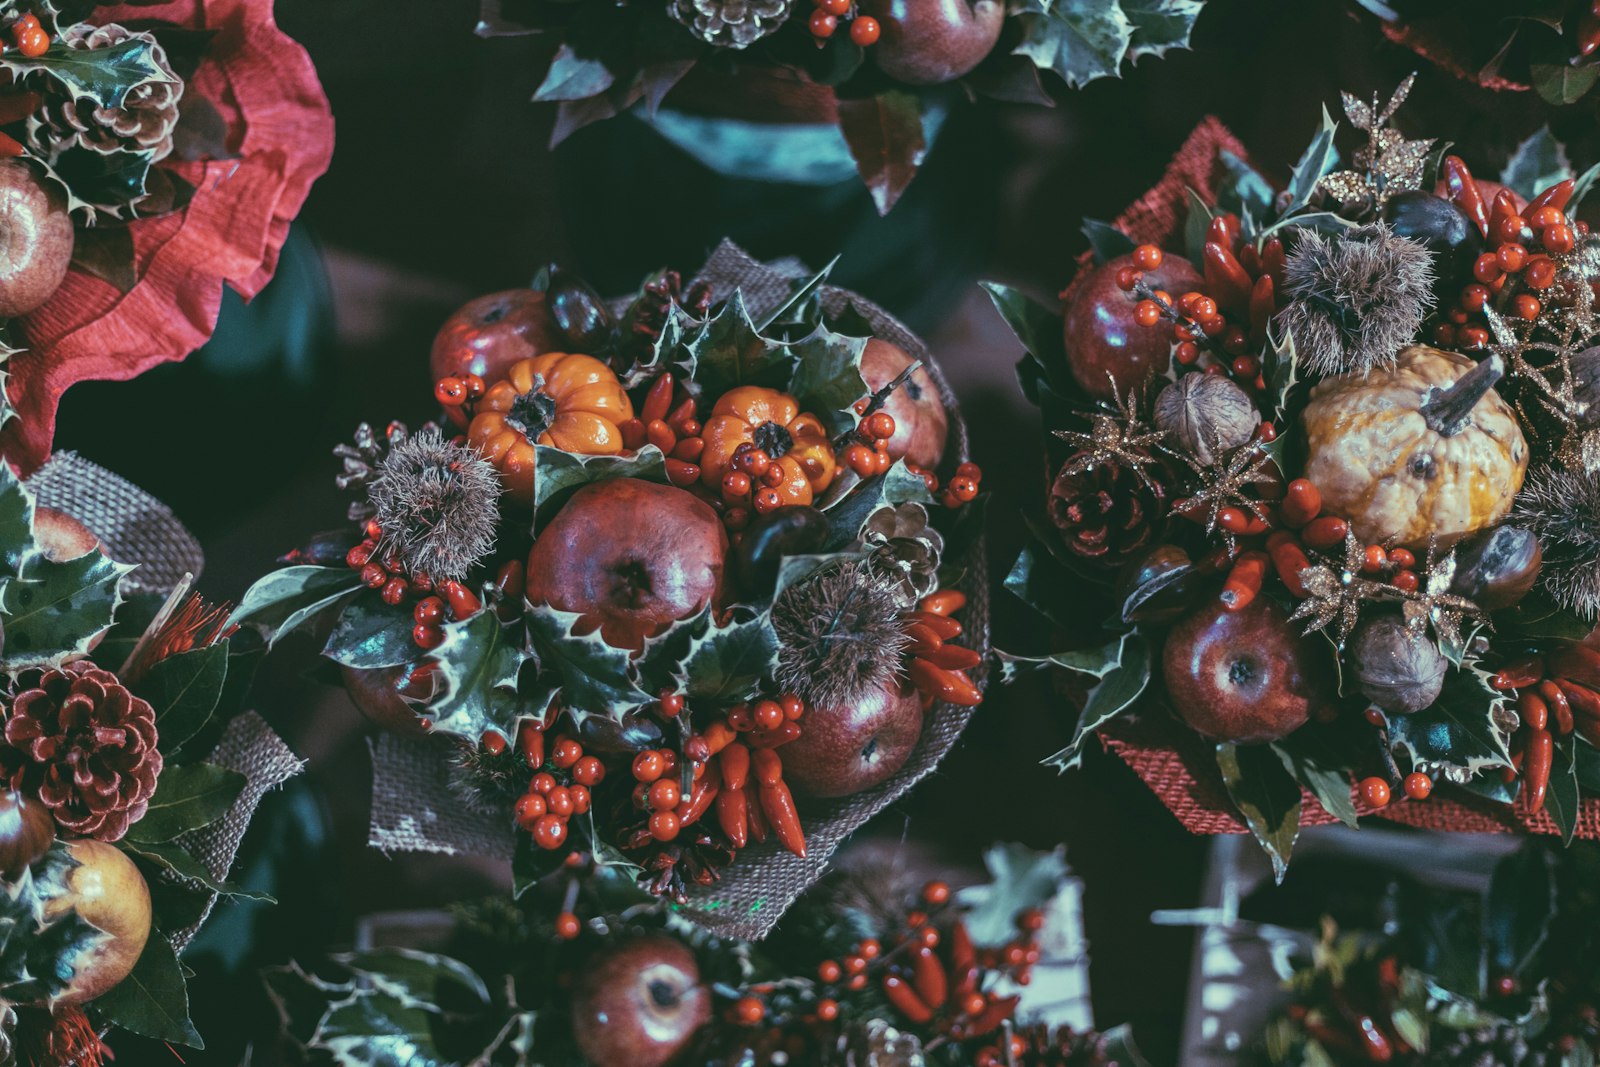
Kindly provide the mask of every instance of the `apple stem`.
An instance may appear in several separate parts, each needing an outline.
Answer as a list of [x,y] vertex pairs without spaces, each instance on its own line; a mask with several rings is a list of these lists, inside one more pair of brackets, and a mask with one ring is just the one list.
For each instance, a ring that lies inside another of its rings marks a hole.
[[[859,414],[858,423],[880,410],[887,402],[890,395],[908,381],[916,371],[924,365],[921,358],[915,360],[883,387],[872,393],[866,408]],[[835,450],[842,450],[856,438],[857,430],[853,428],[838,436],[834,442]]]

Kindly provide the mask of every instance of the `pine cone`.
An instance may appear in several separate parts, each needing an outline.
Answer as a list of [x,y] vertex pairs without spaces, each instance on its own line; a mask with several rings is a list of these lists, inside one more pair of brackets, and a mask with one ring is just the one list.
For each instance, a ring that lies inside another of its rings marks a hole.
[[63,828],[106,842],[120,840],[132,823],[143,817],[164,762],[156,743],[155,713],[149,703],[133,695],[113,674],[84,661],[43,671],[35,686],[16,695],[0,736],[0,774],[16,791],[38,796]]
[[915,1034],[903,1032],[882,1019],[873,1019],[850,1026],[840,1037],[838,1045],[844,1067],[925,1067],[926,1061],[920,1040]]
[[706,43],[721,47],[741,49],[776,31],[788,16],[791,8],[790,0],[675,0],[669,8],[670,14]]
[[1068,459],[1054,481],[1048,505],[1049,515],[1062,534],[1066,548],[1081,557],[1114,566],[1152,542],[1167,511],[1170,495],[1159,468],[1146,468],[1144,477],[1117,462],[1099,462],[1085,470],[1074,471],[1075,463],[1087,454],[1081,452]]
[[132,31],[114,23],[99,27],[79,22],[63,29],[58,40],[67,47],[84,51],[108,48],[137,37],[152,41],[151,57],[165,77],[147,81],[130,90],[120,108],[96,107],[92,101],[61,92],[48,93],[41,113],[29,122],[29,148],[51,163],[68,150],[79,146],[103,154],[119,151],[153,151],[152,164],[170,155],[184,84],[172,69],[161,46],[148,34]]
[[937,574],[943,549],[943,537],[929,524],[927,510],[916,502],[878,508],[862,527],[861,543],[869,553],[868,559],[874,571],[896,581],[907,608],[939,587]]

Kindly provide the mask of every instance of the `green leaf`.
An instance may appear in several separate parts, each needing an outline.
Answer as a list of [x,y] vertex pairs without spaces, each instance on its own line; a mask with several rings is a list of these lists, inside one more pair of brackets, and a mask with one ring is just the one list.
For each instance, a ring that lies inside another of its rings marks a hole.
[[[817,295],[841,257],[837,256],[820,270],[794,285],[789,297],[769,314],[757,328],[764,336],[775,326],[816,322],[820,315]],[[849,330],[842,331],[863,338],[871,336],[870,326],[866,333],[855,333]],[[857,314],[854,304],[849,304],[845,315],[852,316]],[[841,328],[837,321],[834,328]]]
[[1571,846],[1579,815],[1580,793],[1575,754],[1576,738],[1570,735],[1555,741],[1552,764],[1545,802],[1545,809],[1557,826],[1564,844]]
[[1217,763],[1230,797],[1252,833],[1271,859],[1276,883],[1282,883],[1298,835],[1301,805],[1301,788],[1275,752],[1265,745],[1240,745],[1221,743],[1216,746]]
[[921,476],[910,471],[903,460],[898,460],[882,475],[866,479],[851,485],[843,478],[834,488],[846,487],[841,497],[824,499],[818,506],[828,517],[831,528],[823,550],[831,552],[842,549],[856,541],[865,522],[881,508],[905,503],[932,504],[932,499]]
[[246,784],[246,778],[241,774],[214,764],[202,763],[168,767],[161,772],[146,814],[129,828],[126,839],[131,843],[165,843],[182,834],[211,824],[228,812]]
[[601,94],[612,86],[615,76],[605,63],[596,58],[579,56],[568,42],[563,42],[553,58],[544,78],[531,99],[535,102],[570,101],[582,100]]
[[399,999],[382,993],[361,991],[347,1000],[332,1005],[323,1016],[309,1044],[312,1049],[327,1052],[339,1063],[348,1067],[449,1067],[453,1062],[437,1049],[432,1036],[433,1013],[407,1005]]
[[19,577],[0,578],[0,619],[4,635],[4,655],[0,659],[0,667],[12,671],[25,666],[57,663],[71,657],[86,654],[93,639],[111,628],[120,599],[119,584],[122,577],[133,570],[134,566],[116,563],[97,548],[75,559],[57,563],[40,554],[24,558]]
[[540,848],[528,833],[518,833],[512,862],[513,884],[513,898],[518,899],[543,880],[563,869],[570,850],[566,848],[548,849]]
[[1043,853],[1016,843],[1000,843],[988,847],[984,853],[984,863],[989,875],[988,883],[960,891],[960,903],[970,906],[963,917],[973,942],[980,947],[997,947],[1015,939],[1016,917],[1020,911],[1042,907],[1055,897],[1070,873],[1062,846]]
[[1540,946],[1544,944],[1555,908],[1555,889],[1545,851],[1537,847],[1524,846],[1495,864],[1485,904],[1483,929],[1490,973],[1519,975],[1533,963]]
[[1334,169],[1340,156],[1333,142],[1337,124],[1324,105],[1321,126],[1293,168],[1288,188],[1288,203],[1282,214],[1286,216],[1305,207],[1309,202],[1319,180]]
[[1064,343],[1063,318],[1059,307],[1045,307],[1017,290],[999,283],[985,281],[979,283],[988,293],[996,309],[1024,347],[1026,355],[1017,367],[1024,394],[1037,406],[1043,400],[1036,387],[1038,376],[1061,392],[1074,388]]
[[128,976],[93,1002],[96,1013],[102,1020],[128,1031],[158,1041],[177,1043],[196,1049],[204,1049],[204,1043],[189,1017],[189,1001],[183,972],[171,943],[158,931],[152,931],[136,964]]
[[408,1006],[434,1012],[445,1012],[443,992],[451,988],[468,994],[484,1005],[490,1003],[490,994],[482,977],[466,964],[447,956],[398,947],[386,947],[333,955],[335,961],[371,983],[377,992],[391,996]]
[[707,628],[691,639],[688,652],[681,664],[680,676],[686,680],[686,696],[694,706],[725,707],[750,699],[759,692],[763,680],[771,676],[776,667],[780,642],[767,611],[756,612],[741,606],[726,626],[718,625],[707,610]]
[[1023,0],[1015,17],[1022,30],[1022,38],[1013,53],[1025,56],[1041,68],[1053,70],[1072,88],[1079,88],[1097,78],[1116,75],[1134,40],[1134,25],[1119,3],[1102,0]]
[[1210,224],[1216,214],[1212,207],[1206,203],[1192,187],[1185,186],[1187,210],[1184,227],[1184,244],[1186,257],[1198,269],[1203,269],[1203,248],[1208,238]]
[[154,664],[135,691],[150,703],[155,712],[158,746],[163,755],[172,753],[206,726],[217,706],[225,685],[228,668],[229,650],[227,642],[172,655]]
[[531,715],[540,716],[556,699],[577,720],[593,714],[620,721],[623,715],[655,699],[638,685],[637,673],[629,652],[606,644],[598,631],[583,635],[573,632],[582,617],[578,613],[564,612],[546,605],[529,605],[525,613],[529,641],[538,659],[539,671],[534,685],[528,688],[532,705]]
[[208,890],[220,895],[270,903],[277,903],[271,895],[242,888],[229,882],[215,878],[206,867],[182,846],[176,843],[149,843],[125,840],[119,845],[129,854],[161,870],[198,883]]
[[870,96],[838,99],[839,128],[880,215],[887,215],[914,178],[926,154],[927,147],[919,98],[910,91],[891,89]]
[[705,397],[714,398],[740,385],[758,385],[781,389],[787,385],[793,374],[793,357],[785,343],[762,336],[749,315],[742,292],[736,290],[717,314],[695,325],[682,345],[694,359],[695,373],[694,383]]
[[664,456],[655,445],[646,444],[634,453],[622,455],[586,455],[568,452],[556,447],[541,444],[535,446],[535,507],[537,515],[546,518],[553,512],[552,502],[564,501],[568,493],[589,484],[617,477],[632,477],[660,483],[666,482]]
[[444,625],[444,641],[430,654],[437,664],[436,675],[441,691],[428,705],[428,714],[435,720],[432,732],[456,736],[475,744],[491,727],[507,737],[514,737],[516,724],[523,717],[538,717],[545,708],[536,707],[518,693],[518,676],[529,655],[491,610],[482,610],[469,618]]
[[1557,64],[1545,64],[1535,63],[1530,66],[1532,82],[1539,95],[1548,103],[1560,106],[1575,103],[1591,90],[1600,75],[1600,68],[1593,65],[1575,67],[1565,63]]
[[1547,125],[1536,132],[1518,146],[1501,174],[1500,182],[1526,199],[1531,199],[1550,186],[1573,176],[1572,166],[1562,145],[1557,141]]
[[802,410],[813,413],[823,420],[830,434],[838,434],[852,427],[857,419],[851,405],[870,392],[860,371],[861,360],[867,343],[866,339],[847,336],[819,325],[813,332],[792,346],[791,351],[797,362],[787,391],[797,399]]
[[1344,764],[1326,744],[1324,735],[1303,727],[1271,745],[1287,769],[1299,783],[1313,794],[1325,810],[1351,828],[1358,828],[1358,818],[1351,795],[1351,783]]
[[337,663],[356,669],[379,669],[412,662],[418,658],[419,650],[413,638],[414,621],[410,609],[387,605],[375,591],[368,591],[347,603],[322,650],[323,656]]
[[1106,1061],[1122,1067],[1151,1067],[1148,1061],[1134,1042],[1130,1028],[1126,1023],[1105,1031],[1102,1035],[1101,1045]]
[[1569,610],[1559,605],[1541,588],[1535,588],[1513,607],[1495,614],[1496,629],[1503,635],[1534,640],[1582,640],[1593,628],[1593,624],[1585,621]]
[[1113,225],[1096,219],[1085,217],[1081,228],[1090,245],[1094,262],[1098,265],[1122,255],[1131,253],[1135,246],[1133,240]]
[[1577,176],[1574,186],[1574,190],[1564,210],[1572,217],[1576,217],[1578,213],[1578,207],[1585,201],[1595,185],[1596,180],[1600,178],[1600,163],[1596,163]]
[[19,83],[32,74],[42,74],[55,81],[74,99],[88,98],[99,108],[120,109],[130,91],[145,85],[173,81],[154,59],[155,41],[140,35],[103,48],[73,48],[56,39],[42,56],[29,58],[14,50],[8,50],[0,60],[0,69],[8,70]]
[[251,586],[231,616],[230,625],[255,627],[262,635],[270,649],[284,636],[357,593],[362,587],[358,572],[348,567],[325,567],[297,565],[270,572]]
[[1469,660],[1462,667],[1448,671],[1440,697],[1428,708],[1415,714],[1391,716],[1390,742],[1408,753],[1413,763],[1425,764],[1424,771],[1439,767],[1455,767],[1474,777],[1487,770],[1510,765],[1508,745],[1513,718],[1505,709],[1504,695],[1488,685],[1488,675]]
[[1099,682],[1090,690],[1068,746],[1040,762],[1063,771],[1081,765],[1083,743],[1107,722],[1131,708],[1149,685],[1152,667],[1152,656],[1148,641],[1136,631],[1129,631],[1101,648],[1068,651],[1041,658],[1020,657],[995,650],[1002,665],[1001,682],[1010,681],[1019,664],[1048,664],[1095,677]]
[[1004,587],[1033,609],[1063,628],[1074,625],[1072,617],[1077,599],[1082,594],[1082,579],[1058,562],[1050,552],[1028,544],[1023,549],[1004,580]]
[[1121,0],[1122,9],[1134,27],[1127,54],[1128,61],[1135,62],[1147,55],[1160,58],[1173,48],[1184,50],[1190,48],[1190,36],[1205,0]]
[[35,504],[33,496],[18,479],[8,464],[0,463],[0,577],[15,576],[20,573],[24,559],[37,551],[33,530]]

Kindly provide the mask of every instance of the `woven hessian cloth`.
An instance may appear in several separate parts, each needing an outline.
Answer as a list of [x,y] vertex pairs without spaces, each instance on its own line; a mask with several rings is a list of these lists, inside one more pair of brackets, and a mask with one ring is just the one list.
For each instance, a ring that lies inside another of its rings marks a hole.
[[[844,839],[933,770],[957,739],[974,709],[939,703],[930,711],[917,747],[899,772],[877,788],[838,800],[800,803],[808,854],[802,860],[770,838],[765,844],[746,846],[713,886],[691,888],[684,915],[720,935],[754,940],[764,936],[799,895],[825,872],[829,859]],[[510,856],[515,843],[509,817],[474,815],[451,796],[443,764],[442,746],[386,734],[373,744],[374,794],[369,843],[383,850]],[[721,243],[695,279],[709,283],[717,300],[740,290],[752,317],[757,321],[788,299],[797,280],[807,275],[798,265],[762,265],[729,241]],[[819,296],[828,315],[839,315],[852,303],[877,335],[923,361],[949,412],[952,437],[945,461],[947,469],[969,458],[968,436],[950,389],[923,342],[884,310],[844,290],[824,285]],[[981,538],[968,553],[961,589],[969,599],[961,618],[968,644],[986,656],[989,650],[989,596],[984,545]],[[980,688],[986,679],[984,667],[971,672]]]
[[[1105,747],[1132,768],[1188,830],[1197,834],[1242,833],[1248,830],[1229,800],[1210,746],[1166,711],[1147,700],[1133,718],[1115,720],[1098,732]],[[1243,145],[1214,117],[1207,117],[1190,133],[1157,185],[1124,211],[1114,225],[1137,243],[1154,243],[1166,248],[1181,245],[1188,187],[1208,202],[1214,202],[1218,180],[1227,174],[1218,158],[1223,150],[1247,159]],[[1355,798],[1359,812],[1424,829],[1463,832],[1525,831],[1544,834],[1560,832],[1544,811],[1534,815],[1454,789],[1419,802],[1400,797],[1383,809],[1370,809]],[[1600,797],[1581,801],[1576,837],[1600,838]],[[1301,825],[1319,825],[1337,821],[1310,794],[1303,791]],[[1093,260],[1085,252],[1069,295]]]

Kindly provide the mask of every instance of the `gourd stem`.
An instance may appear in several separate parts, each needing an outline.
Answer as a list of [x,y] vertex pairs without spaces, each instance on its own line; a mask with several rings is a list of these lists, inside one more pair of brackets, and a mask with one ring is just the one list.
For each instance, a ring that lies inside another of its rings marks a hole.
[[1474,407],[1504,375],[1505,370],[1503,358],[1497,353],[1485,359],[1447,388],[1433,390],[1420,409],[1429,428],[1442,436],[1452,436],[1468,426]]

